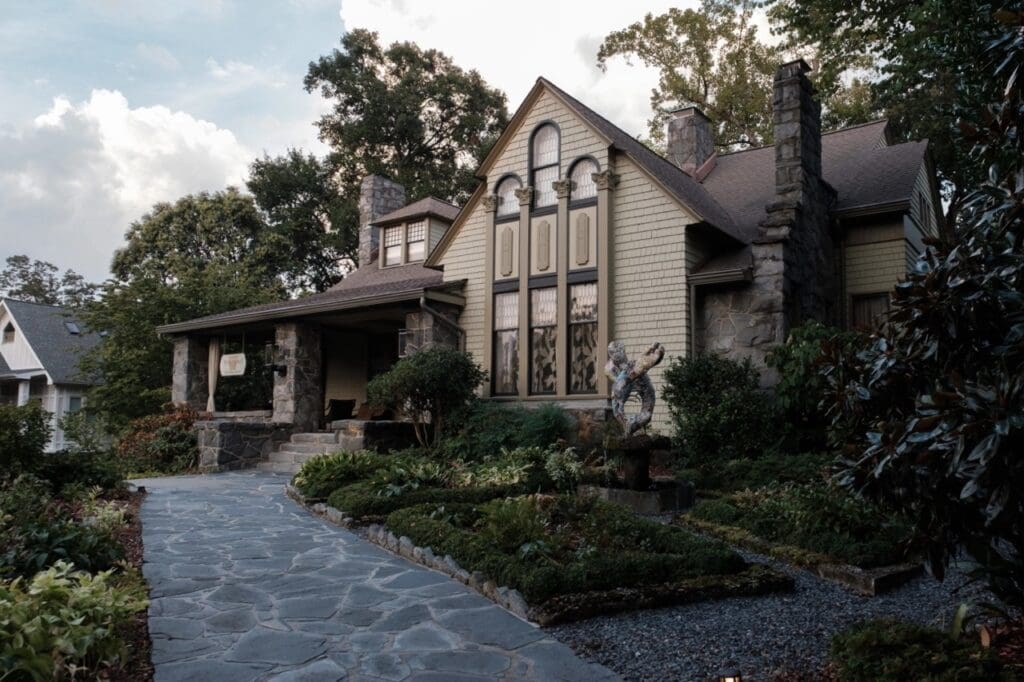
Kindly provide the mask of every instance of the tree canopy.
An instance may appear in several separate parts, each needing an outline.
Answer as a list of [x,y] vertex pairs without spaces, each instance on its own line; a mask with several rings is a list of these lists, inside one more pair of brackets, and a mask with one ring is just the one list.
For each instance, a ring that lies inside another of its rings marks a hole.
[[85,307],[84,320],[91,329],[106,331],[106,338],[83,362],[84,368],[102,377],[102,384],[95,388],[89,404],[115,431],[134,418],[155,412],[168,400],[172,365],[171,342],[154,334],[157,326],[284,298],[290,254],[282,244],[280,235],[266,226],[252,199],[231,188],[223,192],[188,195],[173,203],[160,203],[127,230],[126,245],[115,253],[112,266],[113,277],[101,287],[102,298]]
[[26,255],[13,255],[6,258],[6,266],[0,273],[0,296],[36,303],[77,308],[94,298],[98,285],[87,282],[83,276],[68,268],[62,274],[54,264],[45,261],[35,260]]

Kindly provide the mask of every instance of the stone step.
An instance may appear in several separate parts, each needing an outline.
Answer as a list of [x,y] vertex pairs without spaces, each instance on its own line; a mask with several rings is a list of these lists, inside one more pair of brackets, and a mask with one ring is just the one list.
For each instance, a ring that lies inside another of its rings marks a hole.
[[298,433],[292,435],[290,441],[297,444],[337,444],[337,434],[334,432],[318,432],[316,433]]
[[339,434],[339,436],[363,436],[366,422],[363,420],[337,420],[330,423],[330,428]]
[[318,456],[323,453],[295,453],[283,451],[278,451],[270,454],[267,461],[278,463],[294,463],[300,465],[313,458]]
[[284,452],[289,452],[297,454],[323,454],[336,451],[340,448],[337,443],[326,444],[322,443],[297,443],[290,442],[282,444],[277,451]]
[[292,474],[297,473],[301,465],[292,463],[281,463],[264,461],[258,464],[257,470],[278,473],[287,473]]

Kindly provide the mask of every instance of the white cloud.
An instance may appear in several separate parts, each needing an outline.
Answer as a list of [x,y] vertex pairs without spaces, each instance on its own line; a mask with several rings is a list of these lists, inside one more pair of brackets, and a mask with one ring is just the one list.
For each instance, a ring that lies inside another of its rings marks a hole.
[[235,60],[229,60],[222,64],[213,58],[208,58],[206,64],[208,73],[213,79],[228,85],[234,90],[239,90],[254,86],[267,86],[277,88],[284,87],[288,83],[285,75],[278,69],[261,69],[251,64]]
[[171,51],[164,47],[159,45],[154,45],[141,42],[136,45],[136,52],[139,57],[154,64],[165,71],[176,71],[180,69],[180,63]]
[[0,257],[20,252],[51,261],[61,267],[71,267],[96,280],[106,276],[112,251],[121,244],[126,228],[156,203],[201,190],[217,190],[243,181],[252,153],[237,141],[232,132],[181,111],[174,111],[162,106],[132,108],[119,91],[93,90],[88,100],[74,104],[66,98],[56,98],[50,109],[19,129],[0,130],[0,146],[6,151],[0,158]]

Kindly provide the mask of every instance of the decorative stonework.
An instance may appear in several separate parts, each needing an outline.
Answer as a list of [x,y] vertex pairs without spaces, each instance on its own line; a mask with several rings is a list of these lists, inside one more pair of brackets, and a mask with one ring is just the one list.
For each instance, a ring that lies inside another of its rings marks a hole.
[[174,338],[171,401],[176,404],[188,404],[199,412],[206,409],[208,389],[208,348],[206,343],[190,336]]
[[321,381],[321,334],[318,328],[302,323],[289,322],[278,324],[275,331],[275,363],[285,366],[285,375],[275,374],[273,397],[273,421],[278,424],[289,424],[297,431],[316,431],[324,408]]
[[614,189],[619,184],[620,176],[609,170],[607,170],[592,174],[592,178],[596,184],[599,191],[604,190],[609,190]]
[[278,445],[288,440],[291,431],[285,426],[253,421],[249,422],[232,419],[214,420],[197,422],[195,426],[199,451],[199,468],[202,473],[212,473],[233,470],[255,468],[260,461],[266,459]]
[[[650,346],[642,357],[635,361],[629,360],[623,343],[619,341],[609,343],[608,352],[609,359],[604,371],[612,383],[612,413],[621,425],[626,436],[631,437],[638,431],[648,425],[651,420],[656,399],[656,393],[647,372],[662,361],[665,352],[661,344],[656,342]],[[641,412],[627,417],[625,413],[625,405],[634,393],[641,402]]]
[[483,206],[486,211],[492,213],[496,212],[499,204],[499,200],[497,196],[493,195],[485,195],[482,200]]
[[561,199],[569,197],[574,187],[573,181],[569,178],[565,178],[553,182],[552,185],[556,192],[557,198]]
[[371,175],[364,178],[361,184],[358,206],[360,218],[359,247],[359,266],[366,265],[376,260],[379,246],[379,230],[370,224],[381,216],[403,207],[406,203],[405,190],[403,186],[379,175]]
[[526,187],[515,190],[515,194],[520,203],[521,206],[527,206],[531,204],[533,196],[533,187]]

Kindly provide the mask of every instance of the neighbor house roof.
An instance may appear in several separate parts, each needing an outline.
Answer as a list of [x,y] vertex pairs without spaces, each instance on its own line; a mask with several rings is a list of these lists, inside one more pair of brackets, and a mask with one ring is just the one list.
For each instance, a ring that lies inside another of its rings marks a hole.
[[384,225],[409,219],[425,216],[437,217],[449,223],[453,222],[459,211],[459,207],[434,197],[426,197],[382,216],[373,221],[373,225]]
[[446,288],[456,289],[462,287],[463,281],[444,283],[442,273],[416,264],[382,268],[374,262],[349,274],[345,279],[326,291],[297,299],[254,306],[162,326],[156,330],[160,333],[178,333],[269,320],[281,317],[292,317],[351,309],[418,298],[425,291]]
[[[90,384],[94,382],[84,376],[77,366],[82,355],[92,349],[102,338],[98,333],[87,332],[84,325],[66,308],[26,302],[8,298],[0,299],[14,320],[16,326],[42,365],[41,369],[47,373],[53,383]],[[79,333],[73,333],[72,329],[77,329]]]

